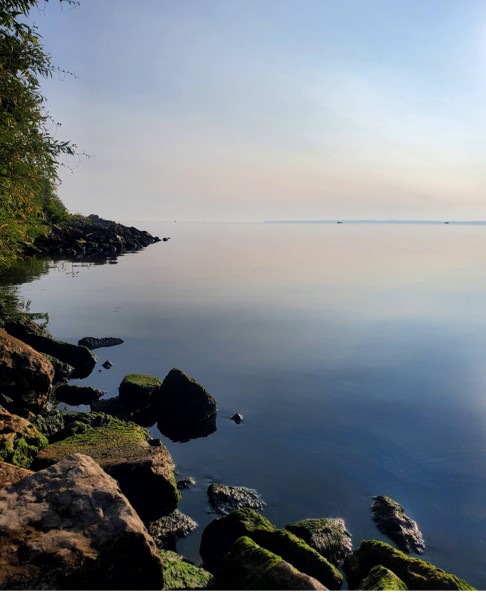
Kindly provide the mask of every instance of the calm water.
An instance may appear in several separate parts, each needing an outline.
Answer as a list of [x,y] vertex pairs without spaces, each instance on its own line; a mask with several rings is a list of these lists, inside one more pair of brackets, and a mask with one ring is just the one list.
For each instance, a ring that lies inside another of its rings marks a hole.
[[[51,267],[48,273],[20,287],[21,297],[31,301],[30,312],[49,312],[52,333],[71,342],[85,336],[116,336],[126,340],[122,346],[96,351],[100,363],[109,358],[115,366],[107,371],[99,366],[85,382],[114,394],[125,373],[149,373],[163,378],[172,367],[182,368],[202,383],[219,401],[218,431],[206,438],[179,444],[164,438],[181,476],[194,475],[198,486],[184,492],[180,509],[197,520],[202,529],[211,520],[205,492],[209,483],[219,482],[256,488],[268,504],[264,514],[278,526],[306,517],[340,516],[345,519],[356,547],[362,538],[383,538],[370,519],[371,495],[386,494],[400,502],[421,527],[428,548],[422,557],[486,590],[486,226],[405,225],[151,224],[135,224],[171,241],[119,259],[117,264],[93,266],[65,262]],[[179,542],[178,550],[197,562],[200,533]],[[228,418],[239,411],[245,420],[238,426]]]

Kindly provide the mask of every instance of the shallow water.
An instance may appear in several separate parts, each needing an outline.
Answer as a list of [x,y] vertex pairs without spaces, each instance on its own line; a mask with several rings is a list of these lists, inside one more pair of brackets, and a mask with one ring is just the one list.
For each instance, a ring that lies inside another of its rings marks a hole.
[[[198,485],[184,492],[180,509],[194,518],[202,528],[211,520],[205,491],[211,481],[257,488],[268,505],[263,513],[278,526],[306,517],[343,516],[357,546],[362,538],[383,538],[370,519],[371,496],[384,493],[398,500],[419,524],[428,548],[422,557],[486,590],[486,227],[450,225],[224,224],[139,223],[135,226],[172,239],[119,259],[117,264],[95,265],[65,262],[52,264],[48,272],[19,287],[19,295],[30,302],[30,312],[48,312],[53,335],[74,342],[86,335],[123,337],[124,345],[95,351],[100,364],[84,382],[115,394],[124,374],[141,372],[163,377],[173,367],[180,367],[201,382],[219,402],[218,430],[206,438],[176,444],[163,436],[181,476],[195,476]],[[178,550],[197,562],[200,531],[179,542]],[[240,426],[228,419],[238,410],[245,418]],[[108,371],[100,366],[107,358],[115,365]]]

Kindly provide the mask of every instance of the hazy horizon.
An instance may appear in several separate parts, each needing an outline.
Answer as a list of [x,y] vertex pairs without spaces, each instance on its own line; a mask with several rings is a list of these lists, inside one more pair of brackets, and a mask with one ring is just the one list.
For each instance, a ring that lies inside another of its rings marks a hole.
[[62,174],[61,198],[72,212],[95,213],[119,220],[136,215],[141,220],[186,220],[263,221],[270,217],[306,220],[321,217],[382,219],[473,220],[484,215],[486,140],[486,4],[478,0],[401,0],[391,3],[386,0],[266,0],[187,0],[183,2],[147,0],[141,4],[126,0],[83,0],[78,8],[50,3],[31,14],[56,65],[77,75],[52,78],[43,88],[53,117],[64,125],[55,133],[59,139],[74,141],[90,158],[81,158]]

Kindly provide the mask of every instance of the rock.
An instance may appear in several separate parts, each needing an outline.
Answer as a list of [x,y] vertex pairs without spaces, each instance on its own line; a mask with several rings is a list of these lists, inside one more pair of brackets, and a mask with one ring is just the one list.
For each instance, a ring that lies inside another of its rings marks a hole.
[[177,486],[179,490],[188,489],[196,485],[196,481],[195,479],[191,477],[186,477],[188,478],[184,478],[177,481]]
[[421,559],[408,556],[403,552],[383,542],[375,540],[365,540],[361,542],[360,547],[345,559],[343,569],[345,571],[349,589],[352,590],[357,589],[360,584],[369,574],[373,567],[381,565],[391,571],[402,580],[409,590],[475,590],[469,584],[456,576],[445,572],[441,569]]
[[113,479],[103,472],[92,459],[84,455],[76,454],[42,471],[25,478],[0,492],[0,590],[161,590],[163,583],[161,562],[154,543],[134,510]]
[[152,395],[156,389],[160,388],[161,382],[159,378],[150,375],[138,374],[129,374],[124,377],[119,387],[119,395],[120,399],[126,402],[131,402],[133,410],[137,410],[141,409],[143,405],[148,406]]
[[212,574],[203,569],[192,564],[176,553],[168,550],[160,550],[160,554],[162,562],[164,579],[164,590],[210,590],[214,588],[215,582]]
[[91,404],[91,410],[111,415],[125,421],[130,421],[147,428],[153,426],[156,421],[151,407],[141,403],[140,408],[137,408],[137,403],[133,401],[126,401],[116,397],[109,399],[102,399]]
[[240,424],[243,420],[243,416],[239,413],[235,413],[230,419],[234,421],[236,424]]
[[92,429],[117,423],[117,419],[112,416],[103,413],[93,412],[87,412],[73,413],[70,412],[62,414],[62,424],[56,432],[50,435],[50,442],[57,442],[73,436],[84,434]]
[[255,490],[244,487],[236,487],[219,484],[211,484],[207,491],[210,504],[214,512],[222,514],[227,514],[235,510],[248,507],[255,509],[263,509],[266,505]]
[[389,497],[385,496],[378,496],[373,499],[372,508],[372,517],[379,530],[393,540],[400,549],[406,552],[414,551],[421,554],[425,549],[425,544],[421,533],[416,522],[407,516],[404,512],[404,508],[398,503]]
[[286,529],[301,538],[316,550],[333,564],[339,566],[342,562],[346,555],[352,552],[352,547],[351,534],[346,530],[344,519],[334,518],[323,518],[319,519],[307,519],[286,525]]
[[106,360],[103,364],[102,362],[102,367],[106,369],[109,369],[113,367],[113,364],[108,360]]
[[247,537],[241,537],[234,544],[224,560],[221,574],[221,578],[224,588],[228,590],[327,590],[322,584],[315,579],[300,572],[281,558],[257,545],[254,541]]
[[28,468],[39,450],[47,446],[48,442],[47,438],[34,426],[29,422],[23,418],[8,412],[4,408],[0,407],[0,461],[13,464],[17,466]]
[[54,369],[50,361],[20,340],[10,335],[4,330],[0,328],[0,392],[6,397],[3,401],[4,405],[13,412],[31,411],[35,413],[45,409],[47,405],[47,400],[54,376]]
[[170,237],[163,237],[162,240],[164,242],[168,242],[166,241],[170,240]]
[[11,320],[6,323],[6,330],[11,334],[26,343],[39,352],[52,356],[72,366],[74,370],[71,376],[81,378],[86,377],[90,374],[96,363],[96,359],[92,353],[87,348],[68,343],[55,339],[46,331],[30,319],[24,317],[17,320]]
[[364,591],[404,591],[408,590],[406,586],[401,579],[388,569],[380,565],[379,565],[372,568],[367,576],[360,584],[357,589]]
[[32,474],[30,470],[25,469],[15,465],[3,462],[0,462],[0,490],[5,488]]
[[63,429],[65,425],[65,419],[60,410],[56,409],[51,410],[39,415],[32,419],[32,424],[49,440]]
[[199,384],[192,378],[179,369],[172,369],[165,378],[160,387],[154,391],[152,398],[153,405],[159,427],[164,434],[170,437],[171,434],[175,436],[179,433],[190,435],[190,437],[207,436],[210,431],[214,431],[217,408],[216,400]]
[[44,353],[45,358],[46,358],[50,361],[54,368],[54,375],[53,384],[63,383],[67,381],[71,376],[74,370],[74,367],[54,357]]
[[105,392],[89,386],[83,386],[71,384],[61,384],[55,388],[55,395],[56,399],[64,403],[74,406],[85,404],[90,404],[99,399]]
[[156,520],[170,513],[176,509],[180,496],[174,477],[174,466],[170,454],[164,446],[152,447],[148,444],[149,434],[142,428],[133,423],[114,420],[105,425],[101,425],[51,444],[38,454],[34,463],[35,469],[42,469],[74,453],[82,453],[90,456],[109,474],[119,482],[121,489],[142,519],[146,521]]
[[177,510],[155,521],[148,523],[147,528],[150,534],[153,538],[158,548],[162,549],[175,550],[177,539],[184,537],[188,535],[197,528],[197,524],[193,519]]
[[77,341],[79,346],[84,346],[92,350],[103,347],[111,347],[125,343],[123,339],[110,337],[100,338],[89,337],[85,337]]
[[[198,423],[188,419],[186,425],[179,421],[175,421],[170,419],[156,418],[158,430],[165,436],[174,442],[184,443],[194,439],[203,438],[212,434],[217,431],[216,420],[216,415]],[[148,408],[137,412],[137,416],[143,415],[141,419],[145,419],[144,415],[149,415],[151,420],[155,414],[154,408]],[[134,415],[133,419],[136,419]]]

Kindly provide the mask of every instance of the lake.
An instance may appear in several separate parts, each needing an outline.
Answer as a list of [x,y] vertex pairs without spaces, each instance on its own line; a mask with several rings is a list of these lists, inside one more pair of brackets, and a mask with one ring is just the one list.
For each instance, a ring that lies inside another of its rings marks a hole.
[[[179,367],[198,380],[218,401],[217,431],[207,437],[178,444],[152,430],[169,448],[180,476],[194,476],[198,485],[183,492],[180,510],[197,520],[201,529],[178,543],[178,551],[197,563],[201,530],[215,516],[208,512],[206,488],[212,482],[253,487],[268,504],[263,513],[278,526],[304,518],[343,517],[357,547],[362,538],[386,539],[373,525],[370,514],[371,497],[382,493],[398,501],[420,526],[428,549],[421,557],[486,590],[486,226],[414,224],[201,224],[153,222],[133,225],[170,239],[104,265],[65,262],[51,263],[47,271],[18,287],[31,312],[49,313],[49,328],[56,337],[73,342],[84,336],[124,338],[124,345],[96,351],[99,363],[89,379],[74,381],[101,388],[114,397],[125,373],[147,373],[163,378],[172,367]],[[229,418],[238,411],[245,419],[239,426]],[[107,371],[100,366],[107,358],[115,365]]]

